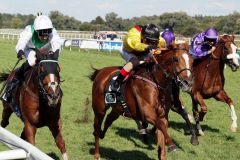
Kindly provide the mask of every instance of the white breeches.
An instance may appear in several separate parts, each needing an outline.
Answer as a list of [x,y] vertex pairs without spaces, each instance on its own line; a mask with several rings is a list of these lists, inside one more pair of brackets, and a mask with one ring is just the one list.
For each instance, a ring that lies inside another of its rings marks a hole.
[[28,62],[30,66],[34,66],[36,63],[36,52],[32,50],[25,50],[25,57],[26,57]]

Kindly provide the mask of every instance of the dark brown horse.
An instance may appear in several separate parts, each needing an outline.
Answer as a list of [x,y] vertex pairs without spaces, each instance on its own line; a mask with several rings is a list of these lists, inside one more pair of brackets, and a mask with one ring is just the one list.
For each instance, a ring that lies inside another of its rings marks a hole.
[[[187,83],[191,73],[186,66],[186,62],[184,58],[182,58],[186,51],[177,48],[177,46],[173,45],[171,50],[163,51],[160,55],[154,56],[157,64],[147,66],[136,71],[134,78],[130,78],[126,83],[126,86],[124,91],[125,99],[127,105],[131,114],[132,119],[149,123],[157,127],[157,135],[158,155],[159,159],[166,159],[165,154],[165,142],[169,147],[169,151],[174,150],[177,148],[170,137],[167,132],[167,121],[165,116],[166,96],[168,96],[165,91],[172,85],[172,79],[179,83]],[[100,129],[107,110],[111,106],[106,105],[104,99],[107,88],[113,74],[114,74],[122,68],[118,67],[106,67],[96,71],[89,77],[93,81],[92,92],[92,105],[94,113],[94,131],[93,133],[95,137],[95,153],[94,155],[96,160],[100,160],[99,143],[99,138],[104,138],[106,131],[115,120],[123,113],[123,109],[120,104],[112,105],[112,111],[108,114],[104,124],[104,130]]]
[[[9,123],[9,118],[13,112],[17,112],[16,108],[18,108],[20,112],[18,114],[21,118],[24,124],[24,127],[21,136],[21,138],[25,140],[34,145],[35,145],[35,136],[37,128],[48,126],[54,138],[56,143],[62,154],[63,159],[67,160],[68,158],[64,142],[61,131],[61,121],[60,110],[61,106],[62,92],[60,86],[60,76],[59,74],[60,70],[57,59],[57,55],[53,54],[49,54],[43,56],[38,53],[37,56],[39,61],[38,64],[26,73],[26,77],[22,85],[17,88],[15,93],[10,103],[3,101],[3,109],[1,125],[2,127],[6,127]],[[7,74],[2,73],[0,79],[2,80],[11,79],[15,73]]]
[[[207,56],[202,59],[198,60],[198,59],[194,61],[193,68],[193,83],[192,92],[193,114],[196,121],[197,127],[199,134],[203,135],[204,134],[200,125],[200,121],[202,121],[204,116],[207,112],[207,107],[203,100],[204,99],[215,98],[216,100],[224,102],[228,104],[230,108],[232,121],[231,130],[236,133],[237,125],[237,117],[234,108],[233,102],[227,94],[224,89],[224,84],[225,80],[224,75],[224,68],[226,63],[233,70],[231,71],[236,71],[239,67],[238,59],[238,55],[236,54],[237,48],[234,42],[234,36],[224,35],[220,39],[216,46],[216,50],[211,55]],[[201,107],[201,112],[198,111],[198,103]]]

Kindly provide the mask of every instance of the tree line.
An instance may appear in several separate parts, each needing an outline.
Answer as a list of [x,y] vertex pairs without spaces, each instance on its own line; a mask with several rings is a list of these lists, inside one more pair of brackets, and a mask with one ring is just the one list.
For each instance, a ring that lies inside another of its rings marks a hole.
[[[130,19],[123,19],[113,12],[106,14],[104,18],[98,16],[90,22],[82,22],[72,17],[65,15],[58,11],[51,11],[49,15],[53,23],[54,27],[58,30],[65,30],[88,31],[101,31],[105,30],[112,31],[126,31],[136,24],[143,25],[148,23],[152,23],[158,26],[162,30],[168,28],[174,31],[176,34],[184,36],[192,36],[197,33],[202,31],[209,27],[213,27],[217,29],[221,34],[240,34],[240,12],[234,12],[231,14],[224,16],[206,16],[200,15],[190,16],[184,12],[180,12],[164,13],[160,15],[134,17]],[[0,28],[15,28],[13,29],[23,28],[29,24],[33,24],[34,19],[36,15],[29,14],[31,15],[14,14],[0,13]]]

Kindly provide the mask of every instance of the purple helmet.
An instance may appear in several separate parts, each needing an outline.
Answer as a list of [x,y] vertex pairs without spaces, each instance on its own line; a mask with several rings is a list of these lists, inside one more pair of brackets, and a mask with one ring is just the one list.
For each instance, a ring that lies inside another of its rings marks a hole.
[[170,45],[175,39],[175,35],[170,31],[164,31],[161,35],[164,40],[165,40],[167,45]]
[[218,32],[213,28],[208,28],[205,32],[205,37],[211,39],[217,39],[218,37]]

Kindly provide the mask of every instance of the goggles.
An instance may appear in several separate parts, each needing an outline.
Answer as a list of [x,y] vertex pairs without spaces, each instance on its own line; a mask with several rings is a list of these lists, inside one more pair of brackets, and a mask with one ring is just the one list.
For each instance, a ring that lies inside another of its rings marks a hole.
[[50,36],[48,35],[52,33],[52,29],[44,29],[43,30],[39,30],[35,31],[37,32],[39,36]]

